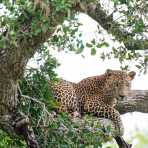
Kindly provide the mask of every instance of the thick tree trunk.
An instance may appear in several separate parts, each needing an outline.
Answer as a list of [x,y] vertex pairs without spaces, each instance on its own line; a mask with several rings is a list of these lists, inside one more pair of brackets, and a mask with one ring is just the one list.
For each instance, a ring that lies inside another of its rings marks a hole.
[[35,148],[39,147],[37,142],[28,118],[18,110],[17,106],[19,99],[18,100],[17,89],[17,82],[23,75],[25,66],[28,60],[28,57],[24,57],[24,54],[22,53],[23,49],[19,48],[10,48],[8,42],[8,48],[0,49],[0,98],[0,128],[5,130],[6,132],[10,134],[10,136],[21,137],[26,140],[27,146],[31,148]]
[[3,77],[1,77],[0,80],[0,113],[1,115],[5,114],[9,114],[9,112],[11,112],[16,108],[17,104],[17,82],[11,79],[3,79]]
[[25,139],[28,146],[28,147],[33,148],[37,148],[38,146],[37,142],[34,135],[32,128],[29,121],[28,117],[23,114],[17,110],[18,99],[17,92],[17,81],[12,79],[5,79],[5,76],[1,76],[0,79],[0,128],[5,130],[9,135],[15,137],[20,136],[24,139]]

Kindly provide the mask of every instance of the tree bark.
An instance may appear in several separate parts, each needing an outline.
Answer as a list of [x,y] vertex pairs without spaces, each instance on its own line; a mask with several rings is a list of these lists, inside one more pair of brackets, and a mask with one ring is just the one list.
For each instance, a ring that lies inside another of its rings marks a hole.
[[129,96],[128,97],[123,99],[124,100],[119,100],[116,106],[116,109],[122,114],[130,112],[135,112],[135,111],[137,112],[148,113],[148,90],[132,90]]
[[17,82],[13,80],[9,79],[0,79],[0,111],[1,115],[6,114],[7,114],[15,109],[17,105]]
[[13,79],[9,79],[4,77],[9,75],[1,76],[0,74],[0,128],[6,131],[10,136],[14,138],[19,136],[26,140],[28,147],[33,148],[38,148],[38,144],[36,140],[35,136],[30,123],[28,117],[26,116],[22,113],[18,111],[17,106],[18,102],[17,91],[17,81]]

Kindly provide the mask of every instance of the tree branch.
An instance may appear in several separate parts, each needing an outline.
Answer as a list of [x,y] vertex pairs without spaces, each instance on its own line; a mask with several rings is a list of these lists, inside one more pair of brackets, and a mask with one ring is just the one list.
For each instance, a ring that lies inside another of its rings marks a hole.
[[137,111],[138,112],[148,113],[148,90],[132,90],[130,95],[128,95],[130,96],[124,99],[125,100],[118,101],[116,108],[121,114],[124,114],[125,113]]
[[123,42],[125,46],[128,50],[143,50],[148,49],[148,39],[145,40],[141,39],[134,39],[134,34],[132,33],[130,33],[125,30],[121,29],[119,24],[115,21],[114,20],[112,15],[107,15],[106,13],[101,6],[98,0],[96,0],[96,4],[95,2],[93,2],[86,4],[79,4],[80,8],[79,10],[82,12],[86,13],[92,18],[100,24],[107,32],[112,34],[119,42]]
[[16,138],[20,137],[24,139],[26,142],[28,146],[28,148],[39,148],[38,142],[37,142],[32,128],[29,120],[28,117],[23,114],[24,113],[18,112],[13,112],[12,114],[6,115],[0,115],[0,128],[7,132],[12,138]]

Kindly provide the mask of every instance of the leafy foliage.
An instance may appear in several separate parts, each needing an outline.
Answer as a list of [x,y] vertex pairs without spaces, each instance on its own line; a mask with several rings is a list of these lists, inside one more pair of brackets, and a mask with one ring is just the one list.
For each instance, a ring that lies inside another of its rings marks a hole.
[[[23,94],[26,95],[30,96],[34,98],[39,98],[43,101],[47,101],[51,100],[52,97],[51,92],[49,89],[49,85],[50,85],[48,81],[54,82],[58,80],[57,75],[54,70],[59,64],[56,59],[51,56],[48,49],[46,45],[42,45],[44,46],[41,46],[38,53],[39,55],[36,60],[37,63],[39,68],[34,68],[30,67],[26,69],[25,77],[23,79],[20,83],[20,84],[22,91]],[[52,107],[52,104],[51,105]]]
[[10,148],[14,148],[12,147],[17,148],[26,148],[26,143],[25,142],[20,140],[21,139],[14,139],[13,137],[13,139],[8,136],[7,133],[3,132],[5,131],[0,130],[0,147],[3,148],[7,148],[5,147]]
[[[96,147],[100,146],[101,147],[103,142],[105,141],[105,137],[107,141],[108,139],[109,141],[109,135],[110,131],[106,131],[106,135],[105,136],[105,132],[101,129],[99,124],[94,125],[94,119],[89,117],[87,117],[82,121],[85,123],[81,124],[80,124],[77,122],[72,121],[67,114],[59,114],[55,119],[48,127],[48,132],[47,137],[48,135],[48,142],[47,140],[48,146],[49,147],[69,147],[73,148],[78,147],[82,147],[91,146]],[[45,147],[44,145],[43,147]],[[92,128],[94,129],[91,129]]]

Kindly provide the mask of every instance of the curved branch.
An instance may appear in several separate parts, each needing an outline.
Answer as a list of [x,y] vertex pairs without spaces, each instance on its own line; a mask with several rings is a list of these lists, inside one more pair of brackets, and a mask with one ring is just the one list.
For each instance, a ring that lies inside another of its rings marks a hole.
[[81,5],[83,4],[78,4],[80,5],[80,9],[78,9],[82,12],[87,13],[87,15],[88,15],[100,24],[107,32],[112,34],[119,42],[123,42],[125,46],[128,50],[143,50],[148,49],[148,39],[143,40],[141,39],[134,39],[134,34],[130,33],[125,30],[121,29],[119,24],[116,22],[114,20],[112,15],[107,15],[106,13],[101,6],[98,0],[95,1],[97,2],[92,2],[87,4]]

